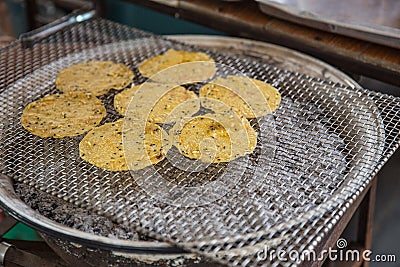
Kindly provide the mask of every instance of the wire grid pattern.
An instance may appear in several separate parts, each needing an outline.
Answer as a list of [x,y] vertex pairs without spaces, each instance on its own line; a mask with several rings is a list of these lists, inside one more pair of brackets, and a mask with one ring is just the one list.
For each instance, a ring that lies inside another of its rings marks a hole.
[[[204,207],[181,209],[160,203],[138,190],[129,172],[121,173],[107,172],[80,160],[77,145],[82,137],[58,139],[42,139],[26,132],[19,123],[19,118],[24,107],[29,103],[45,95],[55,92],[54,79],[60,70],[72,64],[94,59],[111,60],[127,64],[136,73],[135,84],[146,81],[137,71],[136,66],[146,58],[163,52],[170,48],[190,50],[201,50],[133,29],[100,19],[96,19],[68,27],[38,41],[33,46],[24,49],[25,43],[18,41],[1,51],[0,58],[1,62],[0,77],[3,82],[0,99],[1,121],[1,171],[14,179],[27,183],[53,195],[103,213],[148,235],[232,265],[289,265],[293,262],[282,263],[276,259],[257,260],[258,252],[266,246],[300,250],[309,249],[312,240],[317,240],[333,226],[353,198],[357,197],[370,180],[399,145],[400,104],[397,98],[364,90],[351,88],[276,68],[245,58],[234,58],[206,51],[219,63],[225,64],[252,77],[269,82],[281,91],[283,98],[281,107],[273,116],[277,144],[273,161],[257,153],[250,156],[250,165],[233,164],[239,170],[245,168],[243,179],[226,196],[212,204]],[[111,108],[114,91],[100,98],[107,106],[108,115],[103,122],[113,121],[121,117]],[[165,161],[156,166],[158,172],[171,173],[170,166]],[[140,174],[152,181],[153,169],[145,169]],[[249,184],[257,185],[257,190],[245,185]],[[257,125],[261,128],[270,126],[267,119],[266,125]],[[263,143],[262,134],[257,143]]]

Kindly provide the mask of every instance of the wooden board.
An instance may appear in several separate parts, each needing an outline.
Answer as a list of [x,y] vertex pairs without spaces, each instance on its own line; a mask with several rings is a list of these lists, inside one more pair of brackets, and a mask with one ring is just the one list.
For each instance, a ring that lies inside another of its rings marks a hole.
[[154,0],[150,1],[138,0],[127,0],[127,1],[145,6],[180,18],[189,20],[233,35],[266,41],[286,46],[319,58],[351,74],[366,76],[396,85],[400,85],[400,50],[356,39],[318,30],[272,17],[265,14],[260,11],[257,4],[253,1],[231,2],[203,0],[176,0],[173,5],[166,5],[164,1]]

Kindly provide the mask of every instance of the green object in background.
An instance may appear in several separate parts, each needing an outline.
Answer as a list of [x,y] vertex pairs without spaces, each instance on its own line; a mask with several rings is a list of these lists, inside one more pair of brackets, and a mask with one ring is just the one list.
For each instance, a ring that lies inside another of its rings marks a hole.
[[25,12],[23,8],[23,2],[19,0],[6,0],[7,6],[12,24],[13,31],[16,36],[18,36],[23,33],[27,31],[27,25]]
[[133,4],[122,1],[107,0],[105,3],[105,18],[123,24],[158,34],[200,34],[221,35],[225,35],[224,33],[193,23],[189,22],[158,12]]
[[21,223],[19,223],[15,226],[8,232],[2,237],[5,238],[10,239],[27,240],[34,241],[38,241],[42,240],[35,230]]

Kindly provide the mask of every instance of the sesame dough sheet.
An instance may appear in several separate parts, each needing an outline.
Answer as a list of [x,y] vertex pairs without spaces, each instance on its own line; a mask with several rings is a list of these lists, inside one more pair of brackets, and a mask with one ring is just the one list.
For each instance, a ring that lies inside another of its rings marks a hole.
[[207,114],[190,118],[187,118],[179,123],[176,123],[170,131],[174,144],[185,157],[192,159],[199,159],[204,162],[210,163],[227,162],[253,152],[257,144],[257,133],[246,118],[237,114],[232,115],[228,113],[220,114]]
[[[137,119],[140,121],[149,121],[155,123],[168,123],[178,121],[185,117],[195,114],[200,108],[200,99],[192,92],[176,85],[147,82],[141,85],[133,94],[130,100],[126,100],[127,107],[124,113],[124,115],[130,119]],[[118,97],[114,103],[115,109],[122,111],[124,103],[119,100],[124,97]]]
[[[136,170],[144,168],[150,165],[155,164],[163,160],[169,148],[168,134],[159,126],[148,122],[144,131],[138,128],[128,129],[124,129],[124,119],[120,119],[114,122],[107,123],[90,131],[80,142],[79,147],[80,157],[84,160],[98,167],[111,171],[117,171]],[[129,131],[134,133],[135,139],[129,141],[129,145],[123,145],[123,131]],[[124,147],[130,146],[127,154]],[[127,161],[125,157],[130,157]]]
[[219,112],[218,106],[214,106],[215,102],[209,100],[218,100],[233,108],[237,112],[241,113],[247,118],[254,118],[264,116],[278,109],[281,101],[281,96],[277,89],[267,83],[259,80],[248,78],[244,76],[232,76],[234,75],[223,78],[217,78],[202,87],[199,94],[201,99],[201,103],[203,107],[213,110],[215,112]]
[[55,82],[56,88],[62,92],[80,91],[97,96],[105,94],[112,89],[120,90],[125,88],[130,84],[131,84],[134,77],[133,71],[129,69],[126,65],[116,63],[109,61],[91,61],[84,63],[76,64],[61,71],[58,75]]
[[[147,82],[143,88],[143,89],[148,91],[148,93],[153,95],[157,91],[166,89],[170,90],[160,97],[152,109],[149,115],[148,120],[154,123],[171,123],[183,117],[194,114],[200,109],[200,101],[195,93],[186,89],[181,86],[176,86],[157,83]],[[120,114],[124,116],[136,92],[140,89],[142,85],[137,85],[123,91],[115,96],[114,101],[114,107]],[[140,110],[141,106],[133,104],[130,108]],[[188,101],[190,101],[191,105],[180,105]],[[154,104],[149,101],[149,105]]]
[[44,138],[48,137],[59,138],[75,136],[81,135],[97,126],[106,115],[106,109],[101,101],[93,95],[89,95],[79,92],[71,92],[62,94],[55,94],[44,97],[27,105],[23,111],[20,121],[24,128],[33,134]]
[[138,69],[143,76],[149,78],[154,81],[172,83],[177,84],[177,85],[203,81],[212,77],[216,73],[215,61],[208,55],[202,52],[198,52],[180,51],[171,49],[163,54],[152,57],[145,60],[139,64]]

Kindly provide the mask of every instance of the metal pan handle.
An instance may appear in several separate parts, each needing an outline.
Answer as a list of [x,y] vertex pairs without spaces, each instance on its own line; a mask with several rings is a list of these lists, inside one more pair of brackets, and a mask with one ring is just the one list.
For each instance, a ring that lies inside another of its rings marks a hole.
[[7,252],[10,248],[11,247],[13,246],[5,242],[1,242],[0,245],[0,266],[5,266],[5,257]]
[[87,11],[77,10],[66,16],[60,19],[34,30],[20,35],[19,39],[20,39],[23,48],[31,48],[35,43],[44,38],[55,33],[56,32],[68,26],[88,20],[96,16],[96,11],[94,10]]

